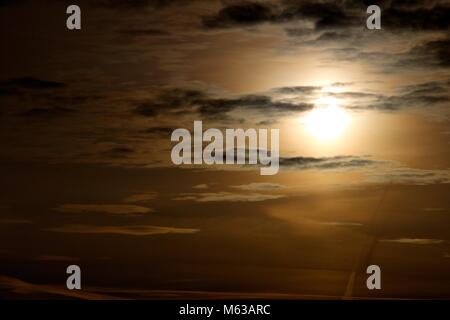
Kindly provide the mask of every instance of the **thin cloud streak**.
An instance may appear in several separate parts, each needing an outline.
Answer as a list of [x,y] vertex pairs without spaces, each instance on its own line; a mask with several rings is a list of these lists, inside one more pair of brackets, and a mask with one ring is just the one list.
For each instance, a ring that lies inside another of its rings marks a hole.
[[84,213],[93,212],[98,213],[121,214],[143,214],[155,211],[151,208],[134,205],[112,204],[65,204],[56,208],[55,210],[66,213]]
[[77,225],[68,225],[64,226],[45,229],[48,231],[63,233],[97,234],[114,234],[118,235],[141,236],[161,235],[168,234],[192,234],[196,233],[200,231],[199,229],[189,228],[166,227],[149,225],[142,225],[120,226],[99,226]]

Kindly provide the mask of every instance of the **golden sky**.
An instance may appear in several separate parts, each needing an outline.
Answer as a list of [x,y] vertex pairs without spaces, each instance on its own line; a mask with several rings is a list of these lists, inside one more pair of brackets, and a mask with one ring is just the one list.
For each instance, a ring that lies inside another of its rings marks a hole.
[[[345,297],[351,273],[357,274],[352,296],[373,298],[449,298],[450,234],[450,185],[450,75],[449,2],[436,0],[400,1],[375,1],[382,9],[382,30],[366,29],[366,3],[349,0],[192,1],[122,0],[77,1],[82,11],[82,30],[69,32],[65,26],[67,1],[22,1],[1,1],[0,144],[1,177],[0,215],[0,296],[8,298],[41,297],[65,297],[65,266],[78,263],[84,271],[84,290],[76,298],[245,297],[312,297],[337,299]],[[178,127],[192,130],[194,120],[202,120],[204,128],[264,128],[280,130],[280,172],[273,176],[260,176],[258,166],[174,166],[170,160],[171,132]],[[381,265],[384,290],[374,292],[366,289],[364,263]]]

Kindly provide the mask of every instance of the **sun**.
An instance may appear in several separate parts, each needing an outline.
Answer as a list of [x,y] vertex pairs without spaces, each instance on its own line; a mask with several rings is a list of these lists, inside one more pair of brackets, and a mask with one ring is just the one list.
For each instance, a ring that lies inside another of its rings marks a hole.
[[328,142],[337,138],[343,133],[348,126],[350,121],[350,116],[344,109],[339,106],[339,100],[332,97],[322,97],[313,102],[317,105],[304,117],[304,124],[308,132],[320,142]]

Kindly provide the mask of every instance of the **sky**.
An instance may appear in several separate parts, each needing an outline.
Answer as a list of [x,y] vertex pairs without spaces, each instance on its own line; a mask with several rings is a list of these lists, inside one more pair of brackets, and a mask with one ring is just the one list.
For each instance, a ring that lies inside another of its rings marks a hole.
[[[83,299],[232,298],[356,299],[361,298],[450,298],[450,107],[450,2],[444,0],[338,1],[284,0],[251,1],[233,0],[114,0],[76,1],[82,12],[82,30],[66,29],[66,8],[73,2],[60,0],[18,1],[0,0],[1,39],[0,108],[0,209],[0,298],[72,298]],[[171,160],[171,133],[178,128],[192,129],[194,120],[202,120],[204,128],[280,129],[280,171],[274,176],[261,176],[258,165],[174,165]],[[82,291],[67,291],[65,268],[72,263],[81,266]],[[382,290],[366,289],[366,266],[373,264],[381,266]],[[367,5],[376,4],[381,8],[381,30],[366,29]]]

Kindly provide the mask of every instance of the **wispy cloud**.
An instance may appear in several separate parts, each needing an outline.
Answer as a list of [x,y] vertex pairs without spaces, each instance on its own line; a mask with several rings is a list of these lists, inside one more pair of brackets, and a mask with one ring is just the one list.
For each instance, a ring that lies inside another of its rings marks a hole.
[[95,212],[99,213],[122,214],[141,214],[148,213],[154,211],[152,208],[150,208],[134,205],[112,204],[65,204],[56,208],[57,211],[68,213],[78,213]]
[[411,238],[400,238],[398,239],[383,239],[378,241],[382,242],[386,242],[395,243],[405,244],[424,245],[428,245],[439,244],[444,243],[444,240],[436,239],[431,239]]
[[158,194],[157,192],[147,192],[149,193],[144,193],[131,195],[124,199],[124,202],[130,203],[134,203],[145,202],[153,200],[157,198]]
[[183,193],[178,196],[173,200],[190,200],[198,202],[258,202],[262,201],[279,199],[286,197],[283,195],[273,195],[257,193],[251,193],[247,194],[226,192],[219,192],[215,193]]
[[164,234],[191,234],[196,233],[200,231],[199,229],[187,228],[167,227],[148,225],[117,226],[100,226],[78,225],[68,225],[64,226],[46,229],[48,231],[64,233],[98,234],[116,234],[121,235],[140,236],[144,236]]
[[194,189],[207,189],[209,188],[208,184],[199,184],[192,187]]
[[406,184],[419,185],[442,184],[446,184],[450,183],[450,170],[432,170],[418,169],[401,167],[399,168],[393,168],[385,170],[375,171],[371,172],[367,174],[367,178],[369,182],[382,183],[391,183]]
[[359,227],[363,225],[364,224],[352,222],[343,222],[333,221],[331,222],[319,222],[319,224],[329,226],[346,227]]
[[284,157],[280,159],[280,165],[282,168],[301,169],[305,170],[306,169],[338,170],[357,168],[372,166],[382,163],[382,162],[367,157],[349,156],[321,157],[322,158],[309,157],[305,157],[299,156],[297,157]]
[[236,185],[232,186],[232,188],[249,191],[257,191],[272,190],[276,190],[286,188],[286,186],[281,184],[275,183],[249,183],[251,184],[240,185]]

